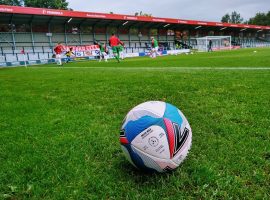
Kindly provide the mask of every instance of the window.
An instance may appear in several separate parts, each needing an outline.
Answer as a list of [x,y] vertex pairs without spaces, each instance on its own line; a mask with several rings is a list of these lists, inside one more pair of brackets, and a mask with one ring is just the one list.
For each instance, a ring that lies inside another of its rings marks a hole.
[[93,27],[88,25],[85,25],[81,27],[81,32],[84,33],[92,33],[93,29]]
[[130,30],[130,34],[134,35],[138,35],[139,32],[137,28],[131,28]]
[[209,33],[209,36],[214,36],[214,31],[209,31],[208,35]]
[[32,25],[32,31],[35,32],[42,32],[47,33],[48,31],[48,26],[46,25]]
[[165,29],[160,29],[159,31],[159,35],[164,36],[168,35],[167,34],[167,30]]
[[60,24],[52,24],[51,27],[51,32],[54,33],[64,33],[65,32],[64,27],[64,25]]
[[147,29],[142,29],[141,32],[142,35],[148,35],[149,34],[149,30]]
[[182,36],[182,32],[180,31],[175,31],[175,36],[177,40],[181,40],[183,35]]
[[156,29],[150,29],[150,34],[151,36],[155,36],[158,35],[158,30]]
[[117,28],[115,27],[109,27],[108,26],[107,31],[108,34],[117,33]]
[[174,36],[175,34],[174,30],[170,30],[170,28],[167,32],[167,35],[170,36]]
[[104,27],[95,27],[95,33],[100,34],[105,34],[106,32],[106,28]]
[[122,29],[124,28],[118,30],[119,34],[127,34],[125,35],[129,34],[129,33],[128,29]]
[[10,25],[8,24],[0,24],[0,32],[11,32],[12,30]]
[[30,26],[27,24],[18,24],[20,25],[16,25],[16,32],[31,32]]

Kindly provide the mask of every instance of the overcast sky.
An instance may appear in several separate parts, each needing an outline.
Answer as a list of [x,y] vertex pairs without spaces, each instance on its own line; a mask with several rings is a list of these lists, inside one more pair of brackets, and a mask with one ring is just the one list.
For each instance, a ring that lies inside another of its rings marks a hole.
[[240,13],[242,17],[246,20],[254,16],[258,12],[265,12],[270,11],[270,0],[67,0],[69,3],[69,7],[77,11],[100,12],[104,13],[108,13],[111,11],[118,14],[130,14],[132,15],[136,12],[142,11],[145,13],[150,13],[156,17],[174,18],[195,20],[216,21],[220,21],[222,16],[226,13],[230,13],[235,10]]

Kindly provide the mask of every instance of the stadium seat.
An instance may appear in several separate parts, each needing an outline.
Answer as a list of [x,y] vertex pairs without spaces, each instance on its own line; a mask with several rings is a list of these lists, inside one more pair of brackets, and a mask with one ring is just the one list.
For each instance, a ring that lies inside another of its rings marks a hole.
[[[24,51],[27,53],[33,53],[34,51],[33,52],[33,47],[24,47]],[[23,47],[19,48],[17,49],[23,49]]]
[[29,60],[38,60],[39,58],[38,59],[38,54],[36,53],[29,53],[28,56]]
[[22,54],[18,54],[17,57],[18,57],[18,61],[24,61],[25,58],[28,58],[26,56]]
[[2,47],[3,51],[3,54],[13,54],[14,52],[12,47]]
[[52,51],[53,50],[49,47],[47,46],[45,47],[44,48],[44,52],[51,53]]
[[3,62],[5,62],[5,56],[4,55],[0,55],[0,63]]
[[50,54],[46,53],[39,53],[39,58],[42,59],[48,59],[49,58],[48,55]]
[[17,61],[17,56],[14,54],[6,54],[6,58],[7,62],[13,62]]
[[39,46],[38,47],[34,47],[34,52],[37,53],[43,53],[43,48]]

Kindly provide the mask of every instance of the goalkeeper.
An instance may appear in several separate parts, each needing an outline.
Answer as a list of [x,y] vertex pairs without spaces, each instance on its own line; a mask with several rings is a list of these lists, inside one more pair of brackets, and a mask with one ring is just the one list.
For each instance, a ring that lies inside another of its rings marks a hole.
[[109,45],[112,47],[113,53],[115,57],[119,64],[120,60],[119,61],[120,54],[120,45],[124,45],[125,44],[121,41],[120,41],[118,37],[117,38],[113,32],[112,35],[110,39],[109,40]]

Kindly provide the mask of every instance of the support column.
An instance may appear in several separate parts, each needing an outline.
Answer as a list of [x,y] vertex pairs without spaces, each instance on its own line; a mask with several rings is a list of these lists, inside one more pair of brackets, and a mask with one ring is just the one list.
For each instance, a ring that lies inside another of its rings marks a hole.
[[80,45],[82,45],[82,41],[81,28],[81,23],[79,26],[79,35]]
[[107,44],[108,42],[108,26],[106,26],[105,34],[105,38]]
[[152,42],[151,41],[151,33],[149,28],[148,30],[148,43]]
[[175,42],[177,38],[176,37],[176,29],[173,29],[174,33],[174,38],[173,45],[173,49],[176,49]]
[[188,30],[188,45],[191,46],[190,35],[190,30]]
[[32,29],[32,23],[30,23],[31,39],[32,41],[32,49],[35,54],[34,48],[35,44],[34,37]]
[[140,29],[138,29],[138,35],[140,47],[141,49],[142,45],[141,40],[142,34]]
[[14,28],[16,28],[14,23],[13,25],[13,18],[14,14],[12,14],[10,20],[9,19],[9,23],[11,26],[11,31],[12,39],[13,49],[13,53],[14,55],[14,51],[16,48],[16,43],[15,39]]
[[[128,29],[128,37],[129,43],[129,47],[131,47],[131,39],[130,30],[130,26]],[[133,51],[133,48],[132,49]]]
[[119,38],[119,25],[117,28],[117,35]]
[[[53,48],[52,42],[52,38],[51,37],[53,36],[48,36],[49,40],[50,47],[52,51],[53,54],[53,49],[52,46]],[[49,23],[48,26],[48,32],[51,33],[51,23]]]
[[94,38],[96,38],[95,31],[95,26],[93,26],[92,30],[93,42],[97,39]]
[[166,41],[168,45],[169,49],[170,47],[170,45],[168,41],[168,29],[166,29]]
[[[11,24],[12,28],[12,33],[11,31],[12,35],[12,39],[13,49],[14,51],[16,48],[16,43],[14,31],[15,26],[12,22]],[[14,52],[13,51],[13,53],[14,53]]]
[[64,32],[65,40],[65,44],[68,45],[67,33],[66,32],[67,27],[65,26],[67,26],[65,22],[64,27]]

